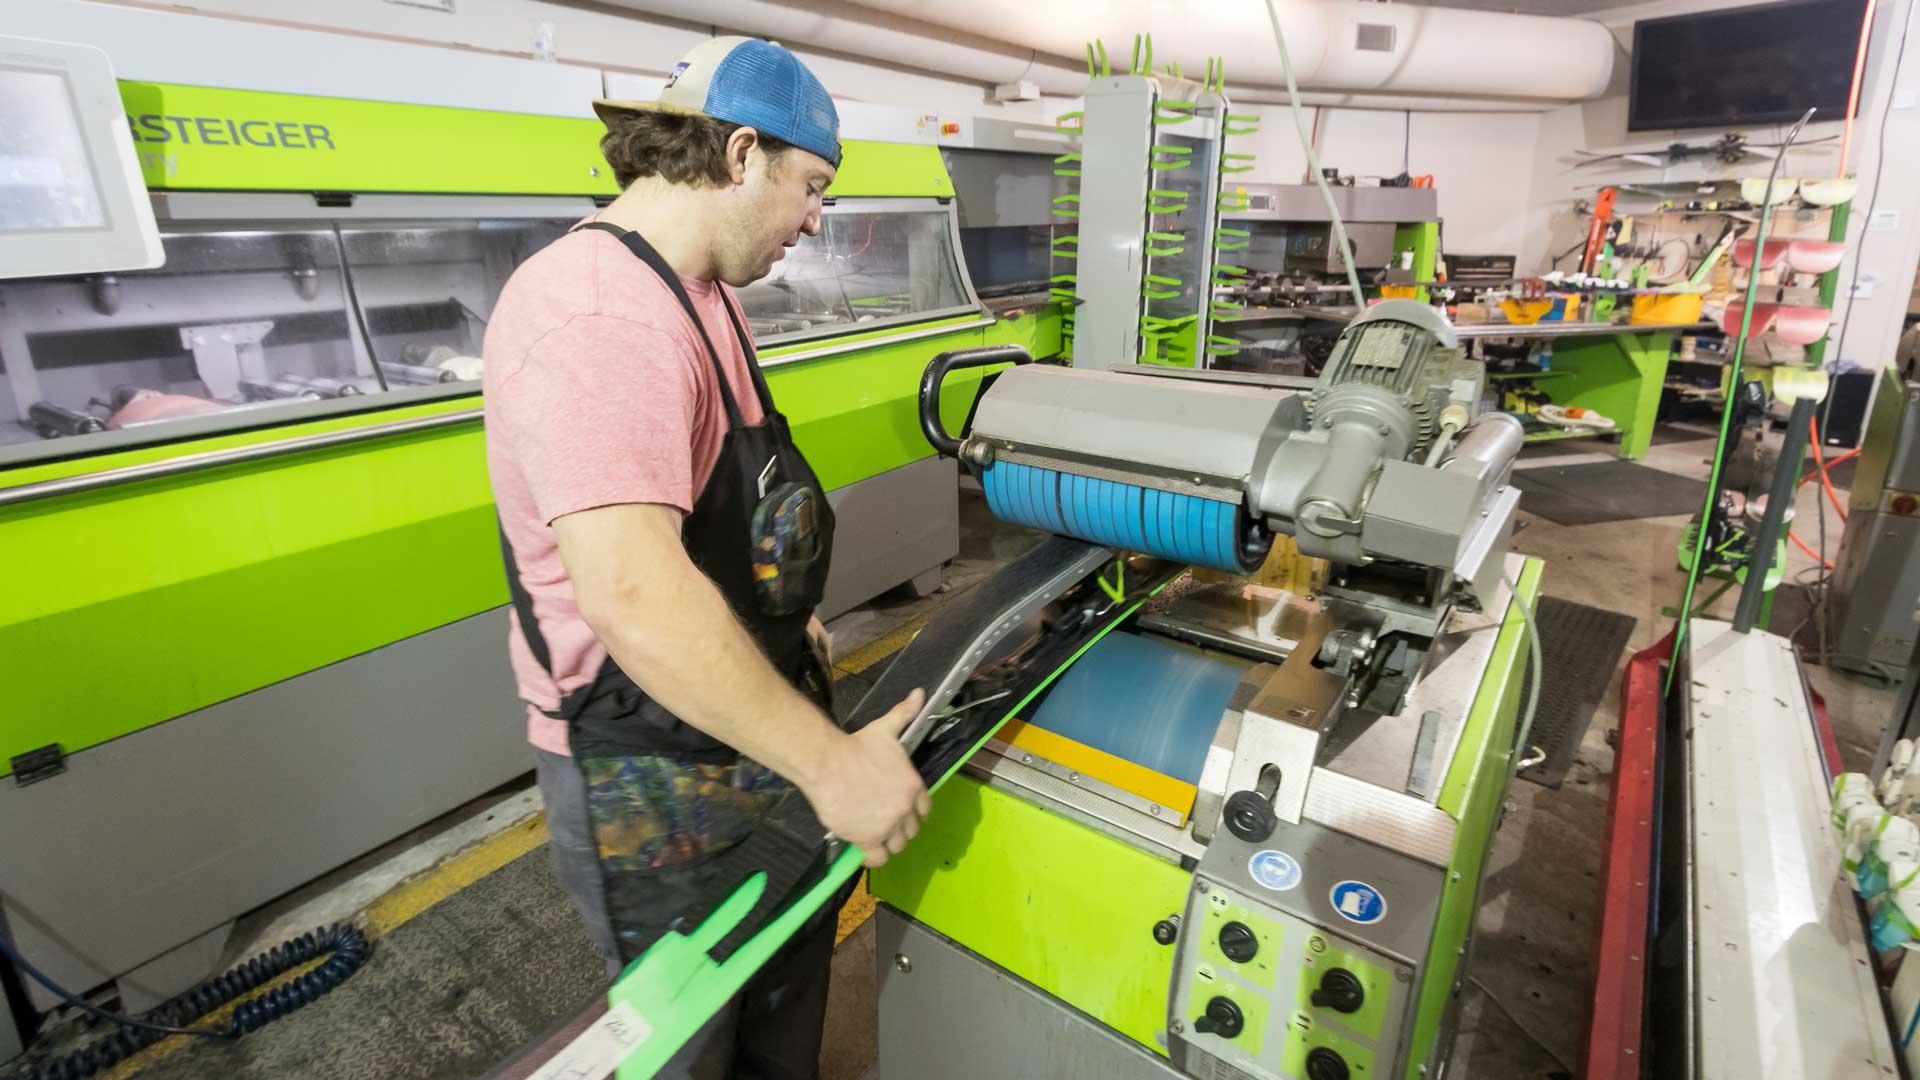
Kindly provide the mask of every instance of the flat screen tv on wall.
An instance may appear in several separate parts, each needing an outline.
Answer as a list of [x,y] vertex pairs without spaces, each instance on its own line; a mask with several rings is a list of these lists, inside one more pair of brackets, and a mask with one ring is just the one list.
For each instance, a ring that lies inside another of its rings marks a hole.
[[1815,121],[1844,119],[1865,0],[1794,0],[1776,3],[1640,21],[1634,25],[1628,130],[1635,131],[1700,128],[1790,122],[1810,107],[1816,108]]

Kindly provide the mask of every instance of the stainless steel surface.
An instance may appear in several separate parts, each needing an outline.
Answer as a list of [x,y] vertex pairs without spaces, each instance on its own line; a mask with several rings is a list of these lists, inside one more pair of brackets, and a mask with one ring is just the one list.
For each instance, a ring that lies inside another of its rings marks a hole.
[[1305,800],[1304,817],[1348,836],[1356,837],[1440,868],[1450,864],[1456,829],[1454,819],[1431,802],[1390,788],[1384,788],[1323,767],[1314,769]]
[[66,986],[98,986],[531,769],[524,717],[505,658],[505,608],[479,614],[73,754],[64,773],[27,786],[0,785],[0,913],[20,950]]
[[834,550],[826,589],[816,614],[828,620],[928,571],[937,571],[958,555],[960,538],[957,466],[951,459],[927,457],[828,492],[828,501],[835,514]]
[[1083,773],[1072,767],[1049,759],[1042,754],[1014,746],[1000,738],[989,739],[984,749],[987,754],[996,755],[1005,760],[1045,774],[1071,787],[1115,803],[1127,809],[1178,828],[1186,824],[1191,807],[1161,804]]
[[1294,651],[1320,609],[1317,604],[1283,590],[1240,582],[1187,587],[1162,602],[1151,602],[1140,615],[1141,628],[1256,659],[1279,663]]
[[1187,830],[1135,808],[1110,799],[1084,785],[1072,783],[1040,767],[994,752],[973,755],[964,766],[968,773],[998,789],[1018,794],[1024,800],[1048,807],[1105,835],[1176,863],[1182,856],[1197,858],[1204,849],[1204,844],[1194,839]]
[[[1394,774],[1382,772],[1376,782],[1399,787],[1431,803],[1437,800],[1448,769],[1456,756],[1461,738],[1511,603],[1511,592],[1502,582],[1476,613],[1454,608],[1441,634],[1431,643],[1421,676],[1412,687],[1395,722],[1402,727],[1431,727],[1431,736],[1414,733],[1410,755],[1422,739],[1431,737],[1433,766],[1421,785],[1410,756],[1401,780],[1386,779]],[[1366,775],[1362,760],[1377,753],[1362,737],[1322,763],[1335,770]],[[1525,555],[1508,554],[1503,561],[1506,574],[1517,581],[1525,566]],[[1396,753],[1408,743],[1396,738]]]
[[1272,676],[1268,665],[1262,664],[1249,670],[1230,700],[1210,741],[1196,792],[1189,833],[1200,845],[1208,843],[1222,822],[1223,805],[1230,792],[1228,787],[1245,708],[1260,685]]
[[1704,1079],[1891,1077],[1899,1068],[1889,1037],[1858,906],[1841,872],[1841,853],[1830,820],[1829,779],[1797,657],[1786,639],[1762,632],[1739,634],[1720,621],[1695,619],[1686,645],[1685,718],[1690,735],[1687,780],[1692,852],[1693,1010],[1699,1050],[1697,1075]]
[[224,466],[479,421],[483,410],[476,408],[346,430],[290,438],[267,443],[208,452],[57,479],[29,483],[0,489],[0,506],[14,504]]
[[1282,821],[1299,823],[1304,812],[1310,780],[1324,740],[1339,722],[1345,681],[1315,663],[1322,641],[1334,627],[1322,617],[1309,621],[1293,651],[1254,692],[1242,713],[1239,736],[1225,790],[1230,793],[1260,789],[1269,769],[1277,770],[1277,786],[1270,787],[1273,810]]
[[890,1080],[982,1080],[1001,1077],[1090,1078],[1105,1080],[1180,1080],[1181,1075],[1159,1056],[883,903],[875,911],[875,977],[878,994],[878,1076]]
[[[1192,1070],[1197,1049],[1255,1077],[1306,1080],[1299,1066],[1306,1042],[1323,1030],[1339,1032],[1338,1048],[1368,1050],[1370,1062],[1349,1062],[1350,1076],[1385,1079],[1410,1074],[1411,1039],[1445,873],[1440,869],[1315,824],[1281,825],[1269,839],[1250,844],[1222,830],[1200,861],[1182,918],[1169,1015],[1187,1020],[1186,1031],[1174,1035],[1173,1062]],[[1366,1034],[1330,1007],[1312,1005],[1313,972],[1341,966],[1362,979],[1370,1010],[1380,1017],[1378,1035]],[[1216,994],[1236,1001],[1250,1017],[1256,1008],[1265,1013],[1267,1037],[1257,1042],[1200,1032],[1193,1023]],[[1334,888],[1344,882],[1365,882],[1387,901],[1374,921],[1363,923],[1341,915],[1333,905]],[[1215,943],[1227,921],[1239,921],[1260,935],[1264,924],[1273,928],[1260,942],[1253,968],[1220,957]],[[1268,869],[1275,854],[1292,858],[1294,885],[1281,889],[1262,882],[1251,869],[1257,853]]]

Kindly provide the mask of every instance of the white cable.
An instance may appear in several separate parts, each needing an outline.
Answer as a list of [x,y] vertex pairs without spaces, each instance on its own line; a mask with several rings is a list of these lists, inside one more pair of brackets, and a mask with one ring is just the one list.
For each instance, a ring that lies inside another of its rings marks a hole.
[[1354,263],[1352,247],[1330,189],[1323,174],[1304,120],[1296,84],[1276,5],[1277,0],[1266,0],[1266,5],[1278,49],[1289,98],[1289,104],[1298,136],[1306,156],[1311,174],[1323,198],[1330,217],[1332,234],[1341,253],[1356,309],[1365,310],[1366,300]]
[[1519,763],[1529,749],[1527,741],[1536,713],[1543,676],[1541,643],[1532,609],[1522,596],[1517,586],[1503,566],[1501,572],[1502,580],[1509,589],[1512,601],[1521,613],[1529,635],[1531,679],[1528,701],[1516,736],[1514,754],[1510,772],[1517,772]]

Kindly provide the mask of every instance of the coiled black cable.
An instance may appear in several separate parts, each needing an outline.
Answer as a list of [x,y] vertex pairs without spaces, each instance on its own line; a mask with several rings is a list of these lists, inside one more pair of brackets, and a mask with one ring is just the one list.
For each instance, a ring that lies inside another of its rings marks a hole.
[[[345,922],[298,936],[192,988],[136,1018],[115,1015],[90,1006],[44,976],[0,938],[0,949],[19,969],[70,1003],[97,1017],[119,1025],[117,1030],[81,1049],[18,1074],[18,1080],[81,1080],[116,1064],[164,1038],[178,1033],[234,1040],[321,997],[348,979],[369,957],[373,946],[361,929]],[[236,1005],[230,1025],[222,1028],[187,1028],[188,1024],[240,998],[286,972],[323,955],[327,961],[284,984]]]

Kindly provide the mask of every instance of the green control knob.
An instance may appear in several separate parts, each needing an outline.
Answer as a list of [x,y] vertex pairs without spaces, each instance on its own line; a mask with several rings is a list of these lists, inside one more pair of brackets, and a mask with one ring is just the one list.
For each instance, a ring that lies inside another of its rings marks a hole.
[[1244,1017],[1239,1008],[1230,998],[1215,995],[1207,1004],[1205,1014],[1194,1022],[1193,1028],[1198,1033],[1213,1034],[1223,1039],[1233,1039],[1244,1029]]
[[1337,1052],[1324,1046],[1311,1050],[1306,1059],[1306,1073],[1308,1080],[1349,1080],[1350,1074],[1349,1067]]
[[1252,960],[1258,952],[1258,941],[1253,931],[1245,925],[1237,921],[1232,921],[1223,926],[1218,936],[1218,942],[1221,952],[1230,960],[1236,963],[1246,963]]
[[1364,987],[1353,974],[1343,968],[1333,968],[1322,976],[1319,987],[1309,996],[1313,1006],[1321,1008],[1329,1008],[1349,1015],[1363,1008],[1365,998]]

